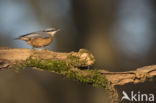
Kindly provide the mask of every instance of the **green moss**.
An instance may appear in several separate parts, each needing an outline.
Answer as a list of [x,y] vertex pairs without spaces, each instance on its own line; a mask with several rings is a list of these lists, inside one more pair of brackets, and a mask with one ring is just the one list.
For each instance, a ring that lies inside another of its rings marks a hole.
[[[21,68],[24,69],[26,67],[36,67],[44,70],[53,71],[59,74],[63,75],[67,78],[72,80],[82,82],[80,83],[85,83],[91,85],[95,87],[108,89],[109,82],[107,80],[104,75],[102,75],[96,70],[82,70],[76,69],[70,64],[69,66],[69,61],[57,60],[39,60],[35,58],[29,57],[31,58],[29,58],[25,61],[24,62],[17,65],[16,66],[16,70],[20,70]],[[70,61],[71,59],[73,64],[73,59],[75,63],[76,62],[78,61],[78,57],[74,56],[71,56],[70,59]]]
[[105,76],[100,74],[97,70],[83,70],[83,72],[79,71],[70,70],[70,71],[65,74],[67,78],[78,81],[82,83],[85,83],[93,86],[99,88],[106,88],[104,89],[109,90],[108,86],[109,88],[109,83],[105,77]]
[[69,69],[69,68],[66,63],[65,61],[61,60],[53,60],[55,61],[49,60],[41,60],[30,58],[28,59],[27,59],[25,63],[26,63],[27,66],[40,68],[45,70],[54,71],[58,73],[60,73]]
[[67,63],[70,65],[77,67],[84,66],[86,64],[85,60],[79,60],[81,59],[77,56],[70,54],[67,58]]
[[22,63],[17,63],[12,66],[12,70],[13,69],[17,71],[25,69],[26,65],[24,62],[20,62]]

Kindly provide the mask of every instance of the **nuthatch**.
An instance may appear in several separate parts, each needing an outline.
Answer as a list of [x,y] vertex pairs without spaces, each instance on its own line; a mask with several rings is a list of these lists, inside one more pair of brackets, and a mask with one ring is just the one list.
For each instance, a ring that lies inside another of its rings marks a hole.
[[33,47],[31,48],[35,48],[44,47],[50,44],[51,43],[56,32],[60,30],[61,29],[50,28],[40,31],[34,32],[27,34],[21,36],[15,39],[23,40],[29,44],[31,46]]

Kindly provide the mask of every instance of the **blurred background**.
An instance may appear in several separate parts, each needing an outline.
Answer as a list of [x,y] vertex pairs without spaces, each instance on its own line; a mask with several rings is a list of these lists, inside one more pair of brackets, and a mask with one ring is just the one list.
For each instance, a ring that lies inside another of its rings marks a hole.
[[[60,52],[64,52],[77,51],[82,48],[87,49],[95,55],[96,62],[93,68],[109,70],[110,71],[122,71],[133,70],[139,67],[147,65],[151,65],[156,63],[156,18],[156,0],[0,0],[0,47],[21,48],[32,48],[23,41],[17,41],[13,39],[21,35],[40,30],[50,27],[59,28],[62,30],[56,34],[54,40],[52,44],[48,46],[49,49],[55,51]],[[45,83],[49,83],[51,76],[39,81],[48,81]],[[28,76],[29,78],[30,73],[24,73],[23,75],[29,74]],[[94,103],[102,103],[97,101]],[[44,82],[40,84],[45,85]],[[104,97],[102,95],[101,99]],[[78,94],[82,95],[83,93]]]

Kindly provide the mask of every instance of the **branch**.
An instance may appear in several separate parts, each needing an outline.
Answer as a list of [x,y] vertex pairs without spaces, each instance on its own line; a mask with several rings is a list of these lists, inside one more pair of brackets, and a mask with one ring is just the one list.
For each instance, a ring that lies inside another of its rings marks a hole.
[[110,72],[103,70],[99,70],[101,74],[105,75],[106,78],[110,81],[113,86],[118,85],[123,85],[129,83],[135,83],[133,84],[137,83],[144,82],[147,80],[151,80],[155,75],[156,77],[156,65],[151,65],[153,66],[145,66],[137,69],[133,71],[121,72]]
[[64,53],[54,52],[47,50],[38,50],[22,49],[18,49],[0,48],[0,69],[9,68],[14,68],[17,70],[21,70],[21,68],[32,67],[32,69],[39,70],[47,70],[51,72],[54,72],[60,75],[64,75],[67,78],[78,81],[82,83],[86,83],[95,87],[99,87],[103,88],[111,93],[112,99],[112,103],[118,103],[119,101],[118,94],[115,88],[113,88],[117,85],[124,85],[128,83],[136,83],[145,82],[146,80],[150,80],[154,77],[156,76],[156,65],[142,67],[137,69],[133,71],[121,72],[111,72],[103,70],[89,70],[86,68],[86,70],[81,70],[80,67],[86,67],[91,66],[94,62],[95,61],[93,55],[86,50],[85,49],[81,49],[77,52]]
[[92,54],[87,51],[89,50],[82,49],[78,50],[80,51],[78,52],[62,53],[50,51],[48,50],[38,50],[22,49],[14,49],[4,48],[0,48],[0,61],[6,61],[13,62],[13,63],[17,61],[22,61],[26,60],[30,57],[32,57],[40,59],[48,59],[53,61],[54,60],[70,60],[69,63],[70,61],[72,65],[78,67],[83,67],[92,65],[94,62],[95,61],[93,56]]

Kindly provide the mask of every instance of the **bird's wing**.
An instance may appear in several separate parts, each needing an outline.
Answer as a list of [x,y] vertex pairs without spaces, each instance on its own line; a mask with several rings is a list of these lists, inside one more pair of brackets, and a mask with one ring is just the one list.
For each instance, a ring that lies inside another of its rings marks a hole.
[[46,33],[42,32],[35,32],[31,33],[20,36],[20,38],[28,38],[33,39],[39,37],[44,38],[48,38],[50,35]]

